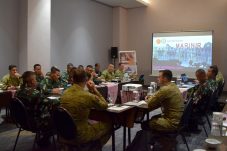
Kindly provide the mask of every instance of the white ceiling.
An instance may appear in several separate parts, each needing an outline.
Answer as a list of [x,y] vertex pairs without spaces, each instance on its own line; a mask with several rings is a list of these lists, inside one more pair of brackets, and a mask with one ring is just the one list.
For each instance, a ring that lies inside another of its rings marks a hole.
[[96,1],[113,7],[118,7],[118,6],[126,8],[134,8],[138,7],[147,6],[143,4],[142,3],[135,0],[94,0]]

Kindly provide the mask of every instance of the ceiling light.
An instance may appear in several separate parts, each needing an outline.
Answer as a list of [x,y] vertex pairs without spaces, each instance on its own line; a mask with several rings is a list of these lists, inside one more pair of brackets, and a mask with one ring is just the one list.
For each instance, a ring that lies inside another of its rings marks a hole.
[[137,1],[144,4],[145,5],[147,5],[151,3],[151,1],[149,0],[135,0]]

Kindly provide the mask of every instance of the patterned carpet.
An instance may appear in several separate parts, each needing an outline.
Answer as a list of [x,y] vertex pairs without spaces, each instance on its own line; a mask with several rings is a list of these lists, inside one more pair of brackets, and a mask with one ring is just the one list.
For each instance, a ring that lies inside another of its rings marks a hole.
[[[4,121],[1,117],[6,114],[4,108],[0,113],[0,151],[12,151],[13,147],[17,134],[18,130],[14,124],[12,124],[5,122]],[[31,133],[26,131],[22,131],[16,148],[16,151],[55,151],[55,149],[54,145],[52,145],[47,148],[41,148],[33,149],[34,134]],[[188,143],[191,151],[194,149],[198,149],[203,147],[201,146],[204,146],[204,140],[207,138],[203,129],[199,134],[190,134],[192,135],[186,137]],[[116,151],[122,151],[123,149],[123,128],[119,128],[115,133],[116,147]],[[180,136],[178,136],[177,139],[177,151],[187,151],[186,145],[183,142]],[[132,141],[137,131],[141,130],[140,124],[135,124],[133,129],[132,127],[131,131],[131,135]],[[103,151],[110,151],[112,150],[112,146],[111,138],[103,148]],[[225,101],[227,97],[227,93],[224,93],[220,98],[219,102],[225,102]],[[154,115],[159,113],[161,111],[155,111],[150,113],[150,117]],[[205,125],[208,132],[210,132],[210,130],[208,125],[209,124]],[[202,129],[202,127],[199,128]],[[167,150],[162,150],[165,151]]]
[[[15,126],[14,124],[5,123],[1,118],[0,120],[0,147],[0,151],[10,151],[14,148],[13,147],[16,137],[18,130]],[[26,131],[22,131],[17,146],[16,150],[19,151],[32,151],[34,138],[34,134],[31,133]],[[200,131],[202,132],[198,134],[192,134],[186,138],[187,140],[191,150],[198,148],[200,148],[204,145],[205,135],[204,131]],[[123,129],[119,129],[115,132],[116,140],[116,151],[122,151],[123,149]],[[185,145],[182,140],[178,135],[177,139],[178,143],[177,146],[177,150],[180,151],[187,151],[186,145]],[[136,132],[140,130],[140,124],[135,124],[134,128],[132,129],[131,130],[131,138],[133,139],[136,133]],[[44,148],[33,149],[33,151],[53,151],[55,150],[54,145],[52,145],[47,148],[43,149]],[[111,139],[110,139],[105,146],[104,145],[103,151],[111,151],[111,144],[112,146]],[[209,132],[210,130],[207,124],[206,127]],[[154,114],[158,114],[153,112],[151,116]],[[1,114],[4,114],[4,111],[2,111]]]

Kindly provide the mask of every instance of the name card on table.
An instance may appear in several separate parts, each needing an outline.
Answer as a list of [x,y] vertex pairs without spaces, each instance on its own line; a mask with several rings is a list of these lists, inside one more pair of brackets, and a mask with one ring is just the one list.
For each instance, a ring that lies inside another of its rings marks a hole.
[[135,102],[128,102],[124,103],[125,105],[132,106],[136,106],[142,108],[148,108],[148,105],[146,101],[142,100],[143,101]]
[[122,105],[123,106],[113,105],[115,106],[108,107],[108,109],[107,110],[111,112],[114,112],[119,113],[129,109],[133,107],[132,106],[128,106]]

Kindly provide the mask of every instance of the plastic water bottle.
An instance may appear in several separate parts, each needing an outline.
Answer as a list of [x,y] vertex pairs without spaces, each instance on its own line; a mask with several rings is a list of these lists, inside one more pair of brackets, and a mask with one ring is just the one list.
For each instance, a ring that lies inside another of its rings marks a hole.
[[177,76],[176,83],[179,87],[181,84],[181,82],[182,80],[180,76]]
[[109,104],[113,104],[113,101],[109,94],[108,95],[107,101],[108,99]]
[[154,93],[155,92],[157,88],[157,84],[155,82],[151,82],[150,84],[150,88],[151,86],[153,88],[153,92],[151,93]]
[[139,102],[140,100],[139,101],[140,97],[140,96],[138,91],[133,91],[134,100],[132,101]]
[[153,87],[148,87],[148,91],[147,95],[153,95],[154,91]]

